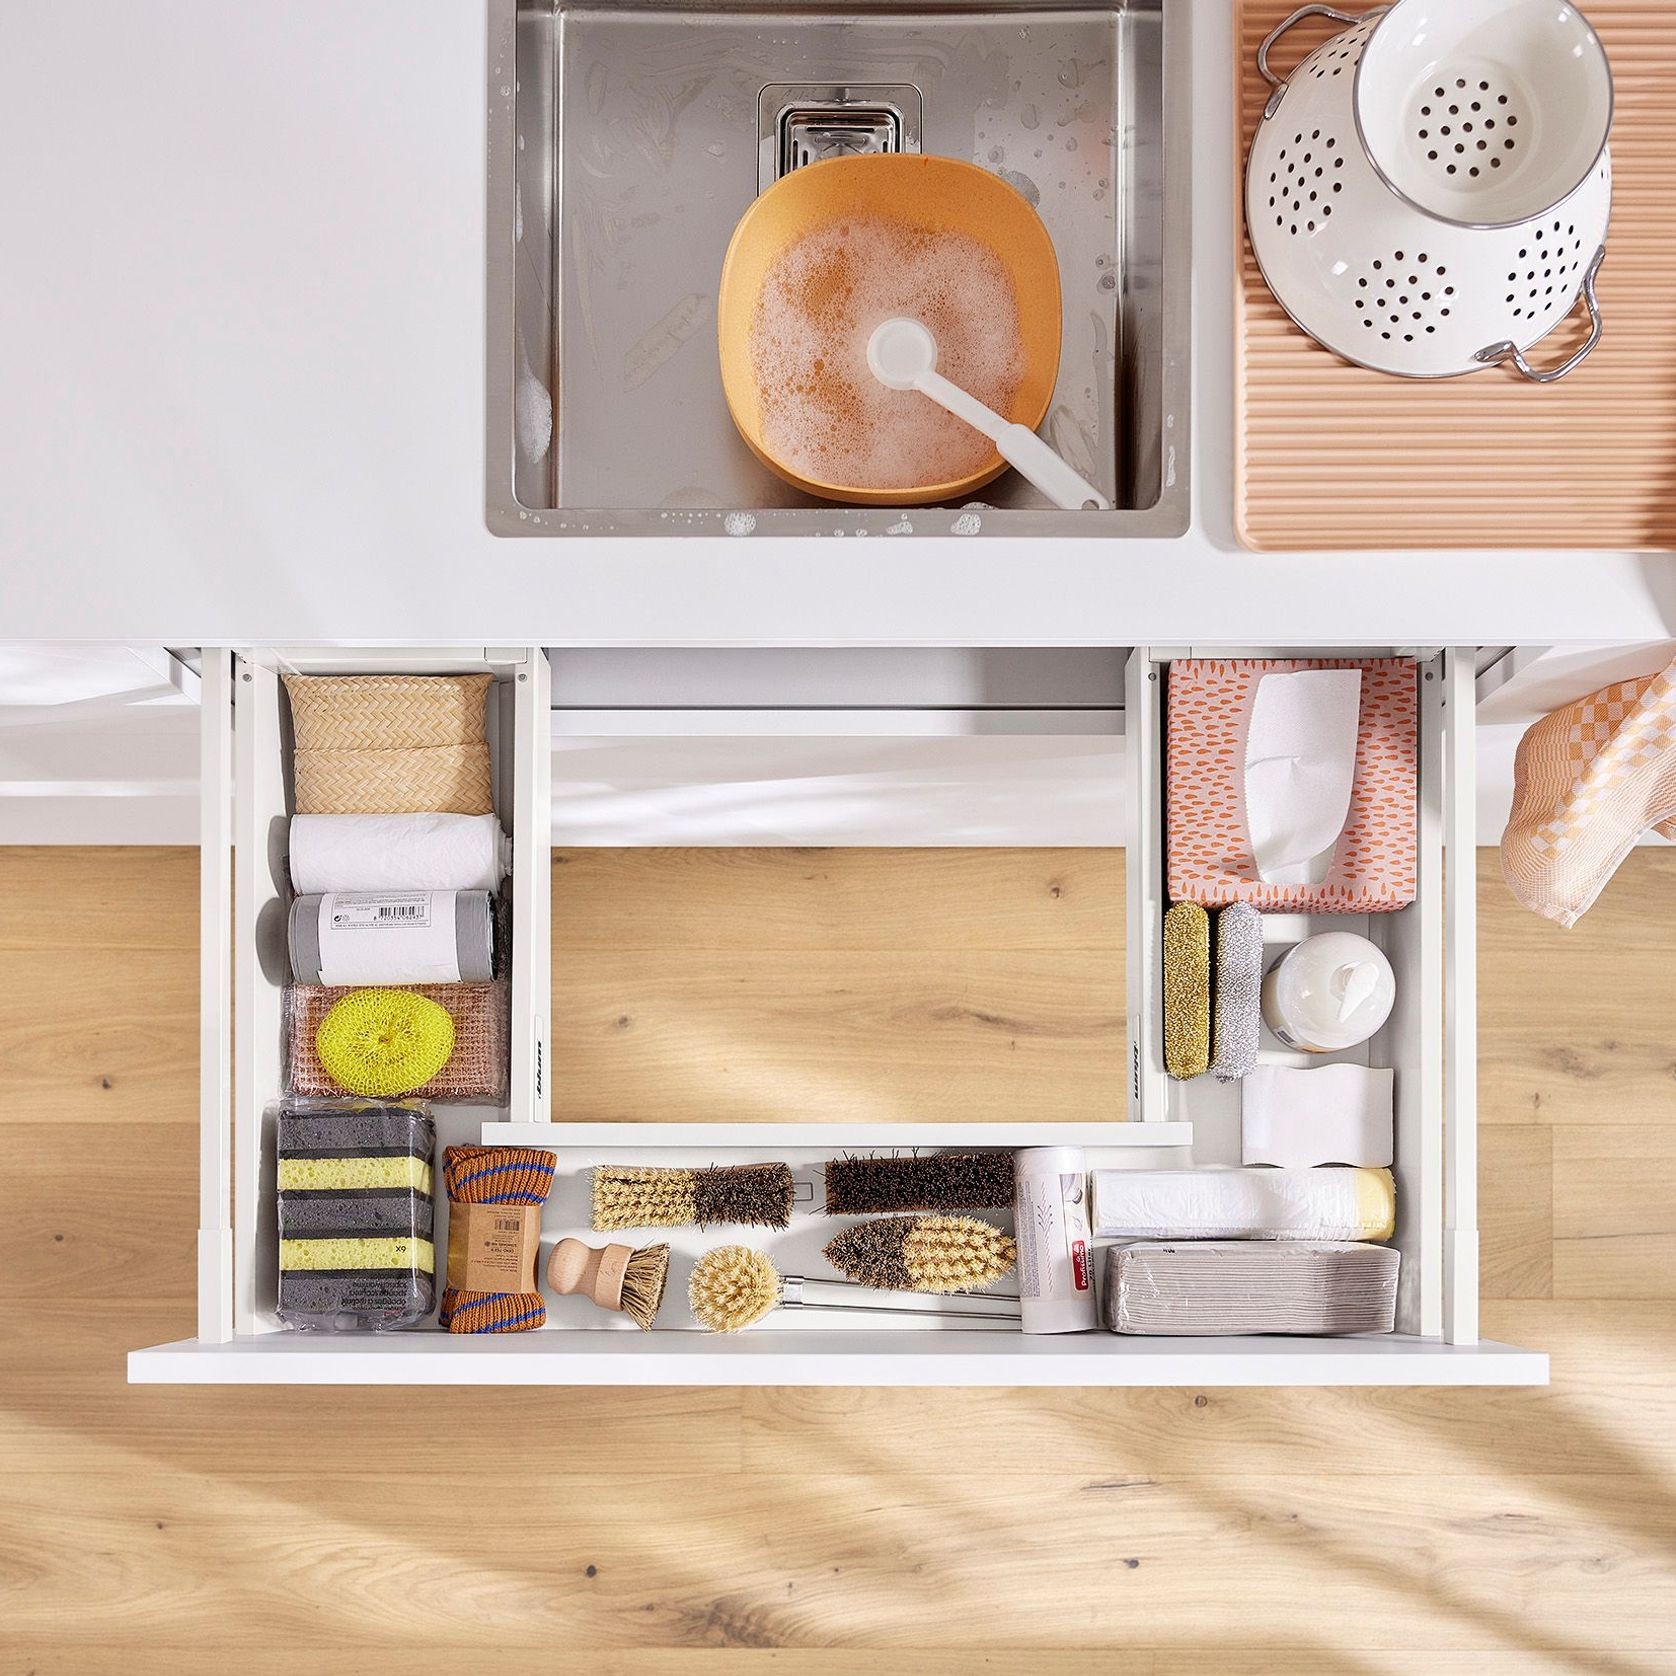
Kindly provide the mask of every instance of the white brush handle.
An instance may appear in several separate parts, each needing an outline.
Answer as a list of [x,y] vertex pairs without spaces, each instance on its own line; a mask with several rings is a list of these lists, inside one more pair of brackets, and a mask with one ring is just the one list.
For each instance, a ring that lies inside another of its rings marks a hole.
[[1063,510],[1089,509],[1110,510],[1112,503],[1074,469],[1055,450],[1028,427],[1008,421],[935,370],[927,370],[914,379],[914,388],[995,442],[1002,457]]

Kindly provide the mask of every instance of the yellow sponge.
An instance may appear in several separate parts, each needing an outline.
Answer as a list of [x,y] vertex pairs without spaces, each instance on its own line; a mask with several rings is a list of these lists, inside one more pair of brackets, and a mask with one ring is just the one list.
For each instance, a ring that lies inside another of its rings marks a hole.
[[329,1192],[410,1190],[428,1194],[432,1191],[432,1166],[427,1159],[406,1154],[393,1156],[351,1157],[281,1157],[277,1162],[277,1189],[282,1192]]
[[424,1086],[444,1067],[454,1050],[454,1022],[445,1008],[428,998],[407,990],[362,989],[345,996],[329,1009],[316,1032],[316,1053],[325,1072],[344,1089],[356,1095],[383,1097],[402,1095]]
[[434,1274],[434,1247],[430,1240],[404,1236],[280,1239],[280,1269],[285,1272],[309,1271],[398,1270]]

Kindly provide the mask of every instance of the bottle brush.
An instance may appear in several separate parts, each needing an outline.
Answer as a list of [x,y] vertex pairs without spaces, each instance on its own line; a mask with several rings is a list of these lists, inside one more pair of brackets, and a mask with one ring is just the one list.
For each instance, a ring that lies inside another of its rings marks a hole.
[[[1017,1321],[1018,1309],[960,1309],[905,1306],[824,1296],[821,1289],[868,1290],[857,1283],[781,1275],[767,1254],[738,1244],[713,1249],[698,1260],[689,1283],[689,1302],[695,1321],[706,1330],[721,1333],[738,1332],[754,1324],[777,1307],[859,1311],[879,1315],[913,1315],[929,1322],[948,1317],[990,1320]],[[1018,1299],[989,1293],[1001,1303],[1016,1305]],[[805,1296],[805,1288],[814,1288],[814,1295]]]

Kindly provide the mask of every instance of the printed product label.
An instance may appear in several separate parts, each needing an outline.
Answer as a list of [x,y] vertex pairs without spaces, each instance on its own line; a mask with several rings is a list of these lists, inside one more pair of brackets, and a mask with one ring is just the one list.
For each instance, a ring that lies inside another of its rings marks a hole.
[[430,927],[430,893],[332,893],[329,922],[334,929],[387,929],[399,927]]
[[1074,1239],[1071,1244],[1071,1257],[1073,1281],[1076,1291],[1088,1291],[1090,1283],[1090,1267],[1086,1242],[1081,1239]]
[[329,985],[454,983],[460,981],[455,908],[455,891],[337,892],[322,894],[319,911],[320,982]]

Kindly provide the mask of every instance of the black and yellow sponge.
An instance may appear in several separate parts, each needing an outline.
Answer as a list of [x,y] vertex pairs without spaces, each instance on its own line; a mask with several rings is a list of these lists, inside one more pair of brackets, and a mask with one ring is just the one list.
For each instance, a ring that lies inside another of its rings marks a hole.
[[400,1328],[421,1321],[435,1302],[432,1169],[435,1126],[422,1103],[346,1101],[291,1101],[279,1112],[277,1138],[279,1262],[278,1319],[292,1328],[319,1331]]

